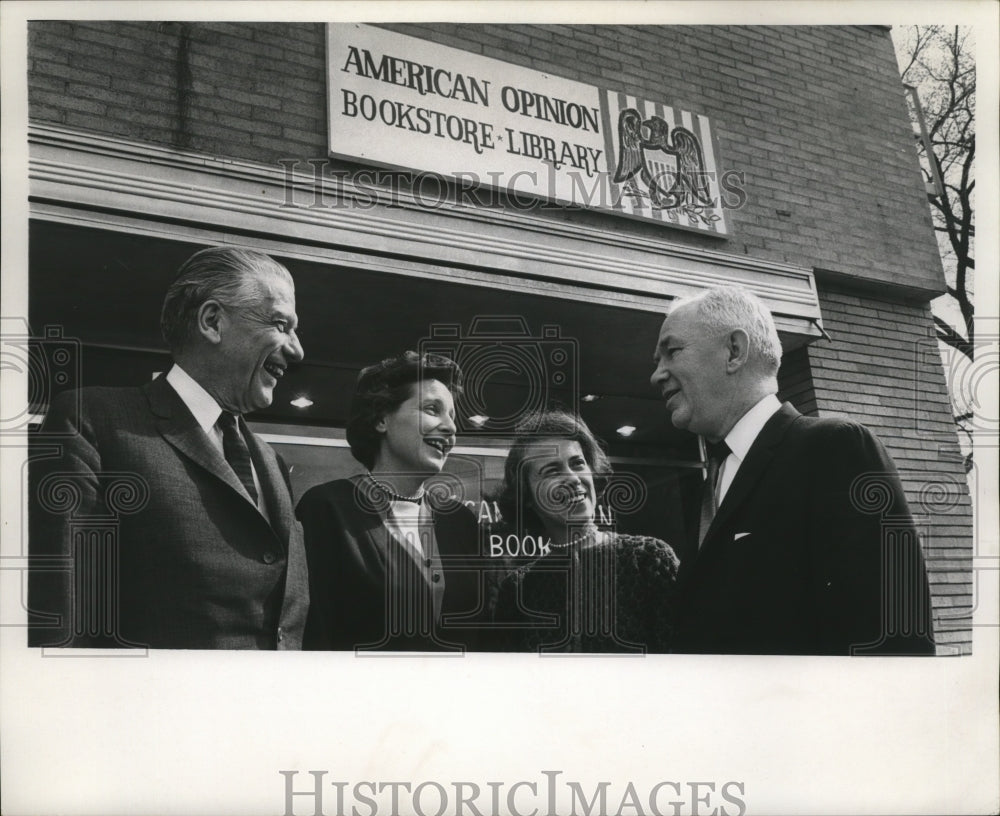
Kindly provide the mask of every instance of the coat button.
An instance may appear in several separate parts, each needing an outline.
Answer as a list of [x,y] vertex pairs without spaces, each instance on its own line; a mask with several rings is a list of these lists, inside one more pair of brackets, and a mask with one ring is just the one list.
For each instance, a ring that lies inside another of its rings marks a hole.
[[436,583],[440,581],[441,577],[440,573],[436,572],[435,571],[432,575],[432,581]]
[[277,639],[279,643],[283,641],[284,636],[284,632],[282,627],[279,626],[277,630]]
[[431,559],[427,557],[424,561],[424,566],[426,567],[430,567],[432,563]]
[[263,556],[263,560],[265,564],[272,564],[276,562],[278,557],[275,553],[271,552],[266,552]]

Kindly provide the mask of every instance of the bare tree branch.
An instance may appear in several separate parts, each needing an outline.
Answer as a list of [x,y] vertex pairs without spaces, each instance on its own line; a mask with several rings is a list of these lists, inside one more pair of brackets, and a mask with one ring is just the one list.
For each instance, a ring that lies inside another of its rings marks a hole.
[[[946,279],[946,294],[934,304],[934,325],[939,342],[974,360],[974,304],[973,300],[975,223],[974,215],[976,70],[972,29],[963,26],[900,26],[894,33],[903,82],[916,89],[928,143],[918,140],[917,147],[926,177],[940,180],[939,194],[927,196]],[[954,413],[958,428],[968,433],[961,423],[970,419],[970,406],[955,404]]]
[[972,344],[947,323],[936,315],[933,315],[936,329],[937,338],[942,342],[962,353],[971,360],[974,359]]

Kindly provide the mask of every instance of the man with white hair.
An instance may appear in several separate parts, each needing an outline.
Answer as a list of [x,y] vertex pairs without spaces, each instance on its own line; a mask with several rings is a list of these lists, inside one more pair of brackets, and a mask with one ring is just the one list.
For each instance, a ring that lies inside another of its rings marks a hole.
[[779,403],[777,377],[782,351],[771,314],[759,298],[739,286],[713,288],[674,303],[662,326],[655,351],[652,384],[660,390],[674,426],[703,436],[708,453],[697,544],[681,563],[674,651],[700,653],[813,654],[934,654],[929,591],[920,545],[895,466],[882,444],[862,425],[841,419],[804,417],[790,403]]

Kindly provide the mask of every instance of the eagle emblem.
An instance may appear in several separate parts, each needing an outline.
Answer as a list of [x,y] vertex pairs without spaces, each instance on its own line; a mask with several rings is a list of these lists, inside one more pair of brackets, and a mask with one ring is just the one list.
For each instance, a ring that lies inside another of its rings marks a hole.
[[[688,129],[678,126],[671,128],[665,120],[656,115],[644,120],[635,108],[627,108],[619,115],[619,157],[614,182],[620,184],[624,183],[629,193],[637,198],[649,198],[655,207],[670,210],[680,208],[691,216],[706,220],[703,214],[704,208],[715,206],[708,188],[703,151],[698,137]],[[648,194],[639,191],[635,178],[637,173],[647,188]],[[707,220],[719,220],[717,215]]]

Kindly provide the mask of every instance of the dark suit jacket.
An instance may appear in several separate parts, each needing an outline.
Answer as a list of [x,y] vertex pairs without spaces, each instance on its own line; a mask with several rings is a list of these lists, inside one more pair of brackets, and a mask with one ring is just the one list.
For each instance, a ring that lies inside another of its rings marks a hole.
[[[310,576],[311,605],[303,648],[338,650],[403,650],[442,651],[478,648],[481,627],[489,619],[489,588],[480,557],[480,538],[476,517],[460,502],[433,511],[433,525],[439,558],[419,565],[387,531],[377,505],[358,495],[358,477],[320,484],[305,492],[296,510],[304,529]],[[438,621],[434,624],[434,582],[445,583]]]
[[731,485],[697,555],[685,559],[680,567],[676,651],[707,653],[812,654],[933,654],[928,583],[919,542],[895,467],[881,443],[865,427],[849,421],[803,417],[787,402],[763,427]]
[[[164,376],[141,388],[88,388],[60,395],[53,404],[44,430],[66,435],[47,458],[37,446],[31,470],[30,597],[31,645],[114,646],[136,645],[156,648],[299,649],[308,605],[308,582],[301,528],[296,521],[286,473],[272,449],[249,433],[247,440],[271,521],[270,525],[246,495],[236,476]],[[63,565],[76,547],[70,572]]]

